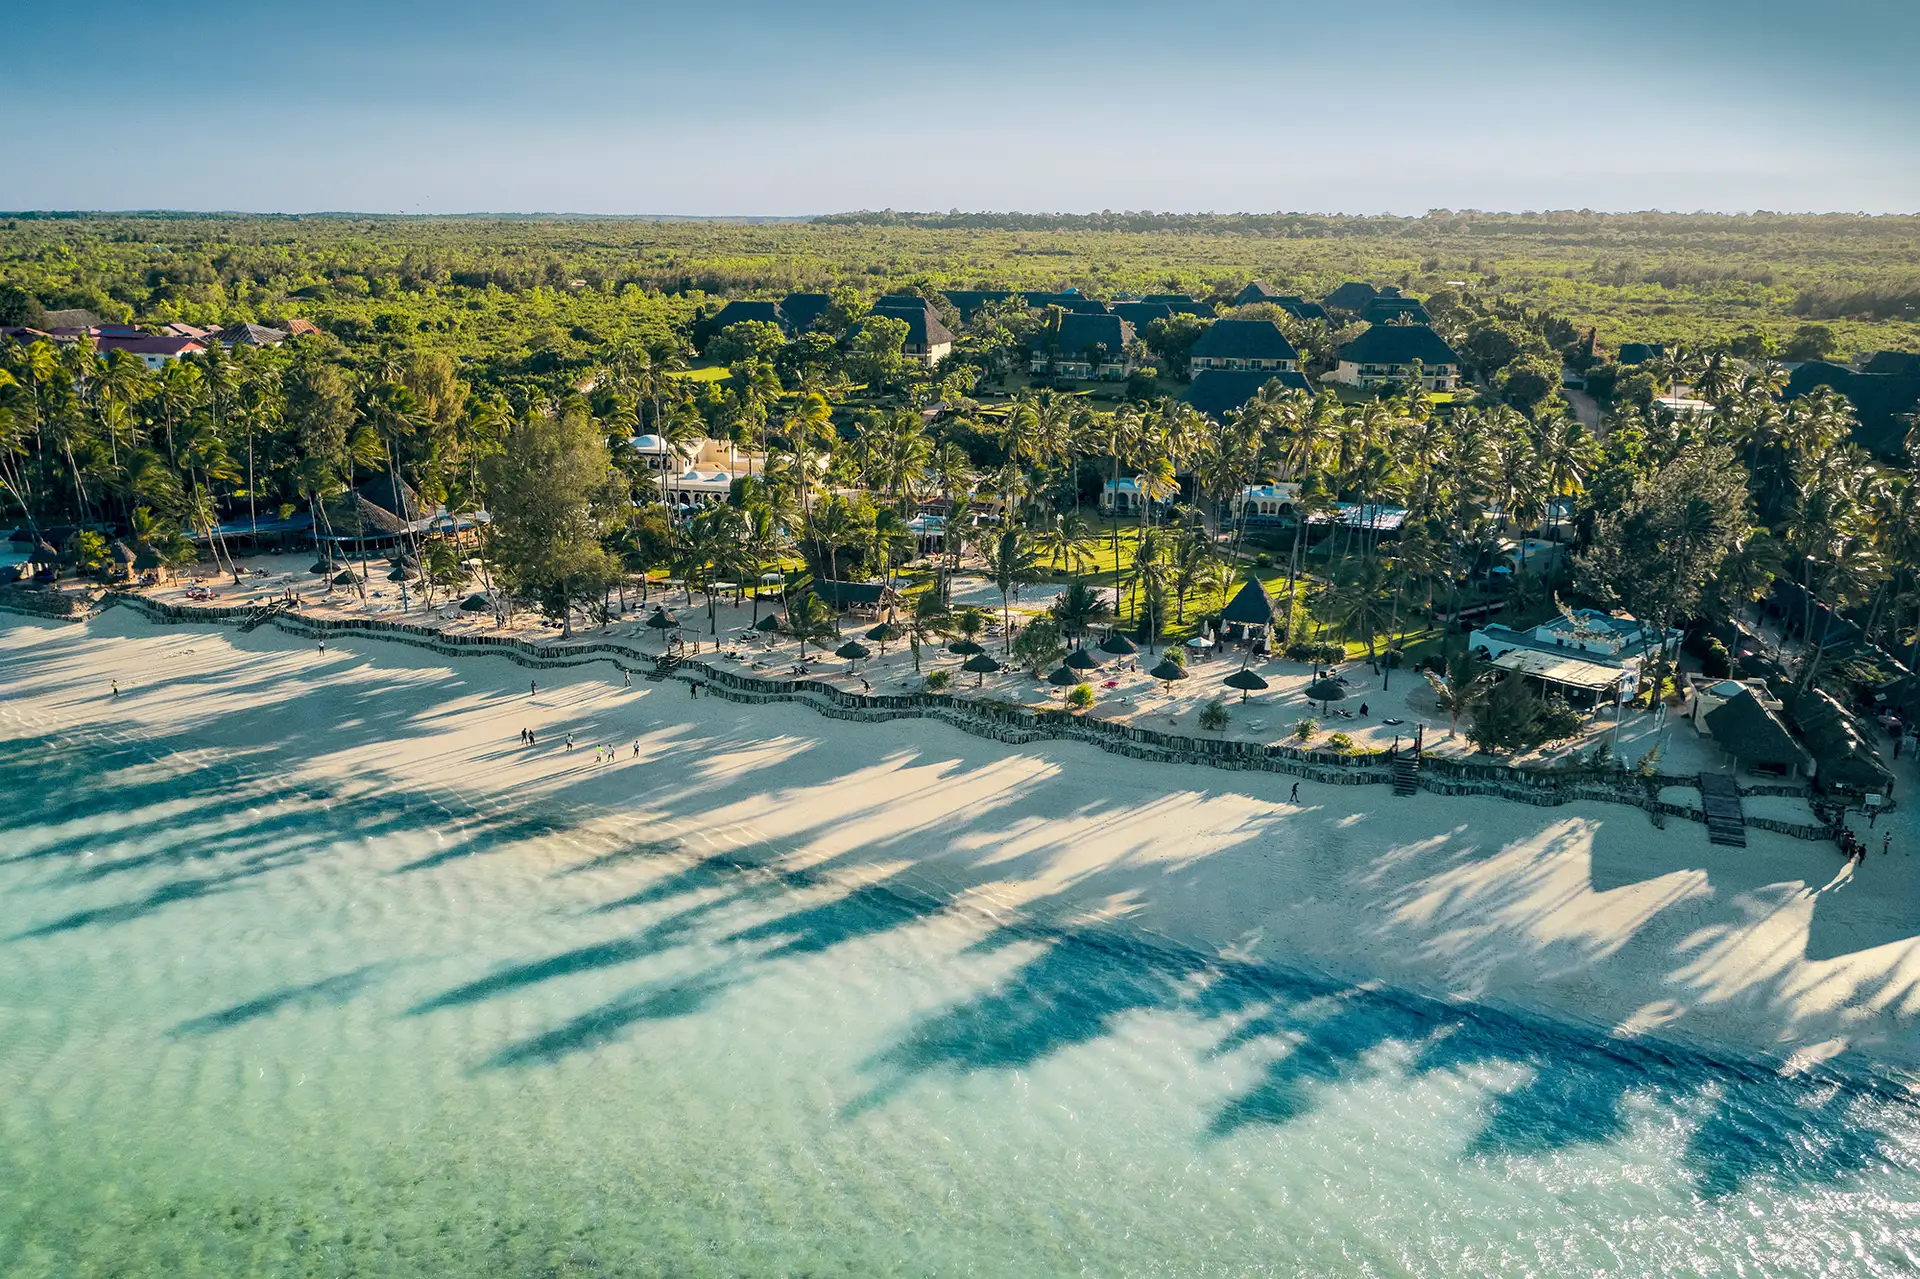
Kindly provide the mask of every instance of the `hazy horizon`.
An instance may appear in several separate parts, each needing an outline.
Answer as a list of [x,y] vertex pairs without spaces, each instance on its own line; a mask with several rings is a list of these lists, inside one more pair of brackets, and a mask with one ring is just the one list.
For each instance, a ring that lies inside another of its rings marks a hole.
[[233,10],[189,27],[163,8],[111,2],[84,10],[28,7],[10,17],[11,56],[0,78],[11,107],[0,203],[17,209],[443,213],[520,209],[588,215],[786,217],[849,209],[1317,209],[1408,216],[1435,209],[1911,212],[1920,208],[1920,152],[1909,141],[1920,98],[1907,51],[1920,46],[1920,6],[1841,0],[1812,20],[1778,0],[1756,0],[1733,15],[1708,0],[1627,0],[1604,12],[1483,0],[1444,7],[1380,0],[1359,18],[1335,6],[1207,0],[1180,10],[1076,0],[901,10],[861,0],[814,12],[749,0],[723,11],[589,0],[528,12],[493,0],[400,6],[345,0],[323,9]]

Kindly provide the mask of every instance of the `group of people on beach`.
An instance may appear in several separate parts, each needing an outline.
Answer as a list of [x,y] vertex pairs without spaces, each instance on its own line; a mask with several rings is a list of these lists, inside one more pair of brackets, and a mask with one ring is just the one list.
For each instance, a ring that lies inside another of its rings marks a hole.
[[[1839,841],[1842,853],[1852,862],[1857,863],[1864,861],[1868,851],[1867,846],[1850,828],[1844,828],[1841,833]],[[1882,847],[1883,855],[1890,854],[1891,832],[1883,834]]]

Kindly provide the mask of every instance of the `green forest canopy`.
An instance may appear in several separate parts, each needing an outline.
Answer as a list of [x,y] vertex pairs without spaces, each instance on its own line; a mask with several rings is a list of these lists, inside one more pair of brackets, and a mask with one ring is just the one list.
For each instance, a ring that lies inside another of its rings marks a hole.
[[21,286],[49,307],[88,307],[108,318],[202,322],[309,318],[350,339],[359,332],[404,334],[408,343],[475,359],[553,352],[556,359],[619,337],[651,342],[692,319],[711,298],[852,285],[872,294],[903,285],[1149,292],[1231,293],[1253,278],[1313,298],[1349,278],[1396,284],[1419,296],[1464,280],[1479,294],[1548,310],[1596,333],[1603,347],[1626,341],[1710,343],[1757,331],[1785,341],[1801,322],[1830,324],[1843,351],[1920,347],[1920,216],[1517,213],[1436,212],[1419,218],[1122,213],[1076,215],[848,213],[799,222],[558,217],[179,214],[0,214],[0,283]]

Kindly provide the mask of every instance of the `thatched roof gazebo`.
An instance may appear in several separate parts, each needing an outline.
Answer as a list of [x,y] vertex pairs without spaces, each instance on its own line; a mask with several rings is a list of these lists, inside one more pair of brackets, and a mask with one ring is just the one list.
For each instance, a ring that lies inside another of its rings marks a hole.
[[947,647],[948,652],[962,656],[975,656],[985,653],[983,647],[976,642],[964,638],[950,643]]
[[119,579],[131,576],[134,570],[137,554],[125,541],[116,539],[110,546],[108,556],[112,574]]
[[1227,687],[1233,688],[1242,692],[1242,702],[1246,701],[1248,694],[1254,691],[1263,691],[1269,687],[1269,683],[1257,673],[1243,667],[1229,675],[1223,681]]
[[1304,695],[1311,701],[1322,702],[1324,715],[1332,702],[1344,700],[1348,694],[1345,686],[1333,677],[1323,677],[1310,683],[1304,690]]
[[996,673],[1002,669],[1001,663],[983,652],[976,652],[962,666],[962,670],[977,675],[976,688],[983,684],[985,674]]
[[871,651],[864,645],[855,640],[850,640],[835,650],[835,656],[852,663],[864,660],[871,656]]
[[1077,673],[1081,673],[1098,669],[1100,664],[1098,659],[1092,656],[1087,650],[1081,648],[1074,650],[1068,654],[1064,661],[1064,666]]
[[1263,583],[1257,578],[1250,578],[1220,613],[1221,622],[1243,626],[1266,627],[1272,625],[1275,615],[1273,602]]
[[1104,652],[1117,656],[1128,656],[1137,653],[1137,646],[1118,631],[1114,631],[1105,638],[1098,647]]

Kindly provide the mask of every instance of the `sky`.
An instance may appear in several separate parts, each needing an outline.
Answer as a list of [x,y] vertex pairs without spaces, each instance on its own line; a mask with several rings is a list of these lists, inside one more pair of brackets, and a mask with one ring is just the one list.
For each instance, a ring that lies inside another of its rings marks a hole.
[[951,0],[939,5],[731,0],[679,3],[338,0],[308,5],[32,4],[13,0],[1,21],[0,208],[794,215],[861,209],[1272,211],[1417,214],[1433,208],[1920,212],[1919,2],[1835,0],[1813,8],[1777,0],[1616,0],[1601,6],[1542,0],[1088,2],[1084,0]]

